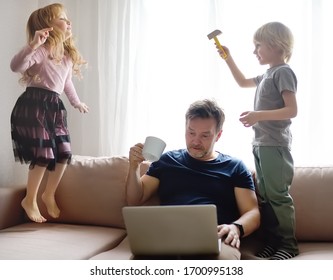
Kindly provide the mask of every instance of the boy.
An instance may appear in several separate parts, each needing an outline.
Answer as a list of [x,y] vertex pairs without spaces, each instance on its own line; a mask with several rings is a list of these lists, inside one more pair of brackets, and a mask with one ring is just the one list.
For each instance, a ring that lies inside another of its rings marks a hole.
[[[249,79],[244,76],[235,63],[228,49],[224,47],[227,56],[225,60],[233,76],[240,87],[257,87],[254,102],[254,110],[243,112],[239,118],[245,127],[253,127],[255,134],[253,142],[253,151],[255,162],[259,196],[262,204],[262,227],[265,232],[266,246],[261,252],[257,253],[258,258],[281,259],[288,259],[298,255],[298,247],[295,235],[295,215],[293,201],[289,193],[290,185],[292,181],[294,172],[293,159],[290,152],[292,137],[290,130],[291,119],[297,115],[297,104],[296,100],[297,82],[295,74],[287,63],[292,55],[293,43],[293,36],[288,27],[278,22],[270,22],[259,28],[254,34],[255,54],[261,65],[269,65],[269,69],[262,75]],[[223,59],[223,50],[218,51]]]

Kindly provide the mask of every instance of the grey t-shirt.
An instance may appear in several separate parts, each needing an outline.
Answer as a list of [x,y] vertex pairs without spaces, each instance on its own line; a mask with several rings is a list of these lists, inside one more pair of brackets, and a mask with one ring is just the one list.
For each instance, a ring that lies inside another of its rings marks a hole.
[[[265,110],[270,110],[279,109],[284,107],[284,101],[282,97],[282,92],[286,90],[296,93],[297,91],[297,78],[289,65],[283,64],[270,68],[262,76],[257,76],[254,80],[257,86],[254,102],[254,111]],[[261,121],[256,123],[253,127],[255,134],[253,142],[253,145],[260,146],[281,146],[291,148],[292,136],[290,129],[291,119],[287,120],[271,121]]]

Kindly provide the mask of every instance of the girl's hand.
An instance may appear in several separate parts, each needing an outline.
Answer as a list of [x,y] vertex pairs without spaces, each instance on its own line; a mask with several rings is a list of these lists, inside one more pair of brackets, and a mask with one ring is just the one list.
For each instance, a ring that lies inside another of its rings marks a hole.
[[86,104],[81,102],[79,105],[78,105],[74,107],[80,111],[80,113],[87,113],[89,112],[89,108]]
[[36,49],[40,46],[44,44],[49,36],[49,31],[50,33],[53,29],[53,27],[49,27],[51,28],[47,28],[40,30],[38,30],[35,32],[33,40],[30,42],[30,46],[34,49]]

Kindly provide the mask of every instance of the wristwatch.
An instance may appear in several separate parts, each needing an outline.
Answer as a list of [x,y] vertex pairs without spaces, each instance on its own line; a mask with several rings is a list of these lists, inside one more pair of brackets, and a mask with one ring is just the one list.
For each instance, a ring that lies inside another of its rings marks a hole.
[[244,230],[242,225],[237,223],[233,223],[231,224],[236,225],[239,230],[240,235],[239,233],[241,239],[242,236],[243,238],[244,232]]

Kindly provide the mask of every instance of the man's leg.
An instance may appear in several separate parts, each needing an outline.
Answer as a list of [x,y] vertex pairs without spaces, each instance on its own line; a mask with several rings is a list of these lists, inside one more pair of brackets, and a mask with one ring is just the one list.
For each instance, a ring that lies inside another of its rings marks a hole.
[[225,244],[222,240],[221,242],[221,249],[219,254],[217,257],[218,260],[240,260],[241,258],[241,254],[240,250],[227,244]]

